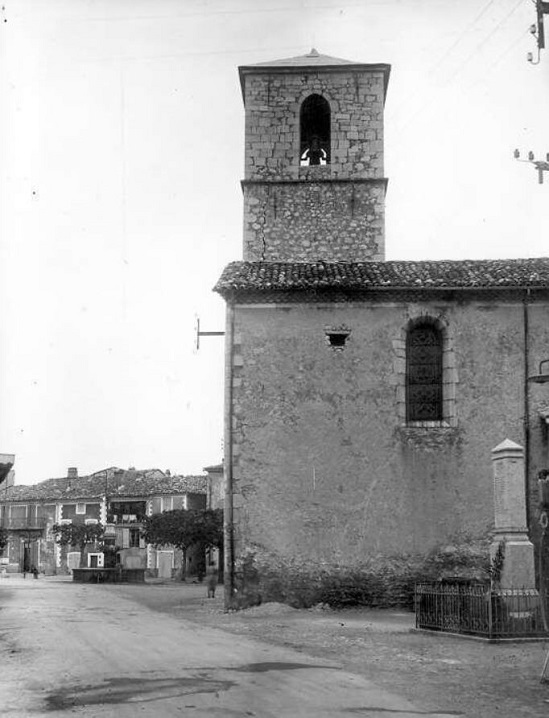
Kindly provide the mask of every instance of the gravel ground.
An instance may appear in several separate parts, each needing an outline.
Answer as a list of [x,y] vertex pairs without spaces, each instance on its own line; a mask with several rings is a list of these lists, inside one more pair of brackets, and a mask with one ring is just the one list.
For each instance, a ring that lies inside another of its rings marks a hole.
[[224,613],[222,590],[218,591],[215,599],[206,599],[206,586],[176,583],[104,586],[104,590],[113,591],[151,608],[235,634],[260,639],[276,645],[289,646],[306,654],[336,661],[347,670],[361,675],[425,707],[426,711],[447,711],[473,718],[549,718],[549,684],[541,684],[539,679],[549,642],[538,642],[494,644],[446,635],[415,632],[413,613],[359,609],[336,611],[318,609],[299,610],[280,604],[269,603],[240,612]]

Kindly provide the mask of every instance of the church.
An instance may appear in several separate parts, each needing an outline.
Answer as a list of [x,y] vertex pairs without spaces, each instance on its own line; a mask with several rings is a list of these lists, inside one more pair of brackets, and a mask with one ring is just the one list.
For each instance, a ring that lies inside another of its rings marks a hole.
[[385,261],[384,212],[387,179],[384,173],[383,111],[390,73],[388,64],[363,64],[326,56],[313,50],[305,56],[239,67],[245,114],[245,176],[243,180],[243,260],[228,264],[214,288],[226,301],[225,471],[226,573],[229,595],[241,589],[243,563],[250,562],[261,575],[261,566],[303,568],[332,566],[359,567],[370,557],[422,554],[462,536],[479,537],[490,531],[494,520],[494,489],[490,451],[506,438],[524,447],[528,527],[532,541],[538,544],[537,477],[548,464],[549,386],[529,381],[549,354],[549,258],[532,259],[440,261]]

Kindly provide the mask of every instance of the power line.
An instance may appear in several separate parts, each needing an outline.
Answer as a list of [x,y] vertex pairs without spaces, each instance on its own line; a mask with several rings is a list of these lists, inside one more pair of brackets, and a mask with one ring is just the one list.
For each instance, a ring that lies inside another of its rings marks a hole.
[[[432,76],[436,71],[443,64],[445,60],[458,45],[467,34],[476,26],[479,21],[492,5],[494,4],[495,0],[489,0],[482,9],[476,16],[472,22],[459,34],[457,38],[444,53],[430,68],[426,73],[426,77]],[[389,118],[395,115],[408,104],[410,100],[415,98],[415,93],[411,92],[393,111],[389,117]]]
[[[357,3],[317,4],[297,4],[281,6],[260,7],[256,4],[245,9],[202,10],[172,14],[157,14],[133,16],[129,15],[110,17],[94,17],[82,18],[81,22],[124,22],[131,21],[170,20],[184,18],[201,17],[205,18],[224,15],[250,15],[284,13],[297,13],[321,10],[329,10],[338,11],[342,9],[364,9],[364,2]],[[387,0],[368,0],[368,6],[387,6]]]
[[516,47],[519,43],[526,35],[530,34],[530,30],[528,29],[522,31],[516,38],[486,69],[484,75],[473,83],[464,89],[470,89],[476,87],[481,84],[486,79],[486,75],[490,73],[503,59],[510,51]]
[[483,16],[495,1],[496,0],[489,0],[489,1],[478,14],[472,22],[458,37],[454,43],[453,43],[440,60],[439,63],[441,64],[454,48],[458,45],[461,40],[468,32],[474,28],[477,23]]
[[[481,49],[498,31],[525,0],[519,0],[515,4],[487,35],[481,42],[476,45],[474,49],[460,66],[457,71],[452,74],[444,83],[444,87],[451,85],[464,68]],[[433,105],[437,100],[437,96],[431,96],[430,100],[422,105],[402,124],[397,129],[397,134],[401,134],[411,123],[415,118]],[[512,49],[508,48],[504,54]],[[525,34],[524,31],[521,36]],[[516,44],[518,40],[513,43]]]
[[452,82],[455,77],[461,73],[465,65],[467,65],[470,61],[492,37],[496,34],[499,29],[519,7],[526,0],[519,0],[504,17],[497,24],[485,38],[478,44],[453,75],[449,78],[448,83]]

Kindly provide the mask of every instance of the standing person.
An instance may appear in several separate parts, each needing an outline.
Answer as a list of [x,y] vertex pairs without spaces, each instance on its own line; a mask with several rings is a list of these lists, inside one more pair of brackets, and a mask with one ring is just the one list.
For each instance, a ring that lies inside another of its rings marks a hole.
[[34,579],[38,579],[38,569],[33,565],[31,568],[31,573],[33,574],[34,578]]
[[218,580],[217,571],[215,565],[211,564],[208,568],[207,573],[207,594],[208,598],[215,598],[215,592]]

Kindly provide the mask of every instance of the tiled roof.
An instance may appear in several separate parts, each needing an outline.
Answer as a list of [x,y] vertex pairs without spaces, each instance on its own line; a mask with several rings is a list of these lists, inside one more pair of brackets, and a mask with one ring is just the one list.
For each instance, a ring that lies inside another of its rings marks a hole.
[[320,54],[314,47],[310,52],[305,55],[258,63],[248,66],[253,68],[264,67],[298,67],[346,65],[353,65],[357,63],[343,59]]
[[[122,497],[143,497],[155,495],[194,493],[207,493],[207,477],[199,475],[183,476],[170,476],[157,469],[149,470],[125,470],[113,468],[89,475],[70,479],[66,477],[58,479],[49,479],[33,485],[16,485],[8,490],[5,498],[10,501],[28,501],[32,500],[49,501],[100,498],[104,496],[106,487],[109,498]],[[106,471],[109,475],[106,481]]]
[[243,96],[245,96],[245,77],[250,74],[255,75],[275,72],[277,73],[292,74],[301,72],[304,68],[314,70],[315,68],[330,72],[343,68],[347,71],[362,71],[366,70],[379,72],[383,73],[385,92],[387,87],[390,71],[390,65],[379,63],[374,64],[354,62],[343,59],[320,54],[315,48],[305,55],[247,65],[239,66],[239,73]]
[[223,463],[219,463],[219,464],[208,466],[203,468],[204,471],[208,473],[222,473],[224,468],[224,464]]
[[226,267],[213,289],[225,297],[248,292],[298,291],[307,290],[337,290],[362,291],[385,289],[433,289],[549,287],[549,258],[500,260],[388,261],[345,263],[310,262],[296,263],[262,262],[233,262]]

